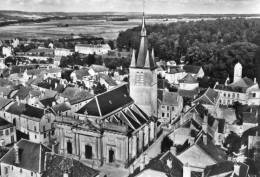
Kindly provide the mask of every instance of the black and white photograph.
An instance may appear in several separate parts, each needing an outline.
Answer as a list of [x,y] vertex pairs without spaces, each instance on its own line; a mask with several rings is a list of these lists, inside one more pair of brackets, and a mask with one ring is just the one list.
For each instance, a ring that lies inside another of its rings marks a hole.
[[0,5],[0,177],[260,177],[260,0],[1,0]]

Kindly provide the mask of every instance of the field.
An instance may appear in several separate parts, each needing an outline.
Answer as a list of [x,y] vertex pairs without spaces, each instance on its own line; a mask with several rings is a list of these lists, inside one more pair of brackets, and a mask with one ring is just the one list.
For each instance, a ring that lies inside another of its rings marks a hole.
[[[80,34],[94,36],[102,37],[106,39],[115,39],[119,32],[139,25],[141,20],[136,20],[124,21],[120,22],[116,21],[94,20],[71,19],[69,20],[53,20],[48,22],[40,23],[35,23],[19,24],[1,27],[0,28],[0,39],[4,39],[16,37],[40,38],[55,38],[62,37],[66,35],[75,34]],[[61,23],[63,25],[68,24],[68,27],[60,27]]]

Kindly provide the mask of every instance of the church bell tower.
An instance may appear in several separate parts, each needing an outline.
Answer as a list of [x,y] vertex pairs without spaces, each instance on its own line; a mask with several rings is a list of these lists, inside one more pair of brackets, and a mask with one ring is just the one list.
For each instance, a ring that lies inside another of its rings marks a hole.
[[130,91],[130,95],[138,106],[149,116],[157,116],[157,68],[155,62],[154,55],[154,51],[149,51],[148,46],[148,42],[144,13],[143,15],[141,33],[140,37],[140,41],[139,52],[136,60],[135,54],[135,50],[133,50],[132,58],[131,63],[129,70],[129,79]]

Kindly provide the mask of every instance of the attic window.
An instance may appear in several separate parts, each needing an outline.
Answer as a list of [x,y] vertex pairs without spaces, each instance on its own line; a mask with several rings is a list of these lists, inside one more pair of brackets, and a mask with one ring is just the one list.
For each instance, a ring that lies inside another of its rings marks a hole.
[[109,104],[112,104],[112,102],[113,101],[109,100]]
[[171,170],[172,166],[172,161],[169,157],[169,159],[167,159],[167,165]]

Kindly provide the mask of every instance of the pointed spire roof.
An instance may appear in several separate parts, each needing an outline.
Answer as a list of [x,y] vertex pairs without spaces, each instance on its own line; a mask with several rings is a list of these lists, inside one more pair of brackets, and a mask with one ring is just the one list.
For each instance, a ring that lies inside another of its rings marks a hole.
[[[145,68],[153,69],[157,66],[155,64],[153,55],[151,56],[150,56],[148,48],[148,41],[146,29],[145,22],[145,17],[143,12],[142,26],[141,31],[141,36],[139,50],[138,56],[136,64],[136,67],[142,68],[146,67]],[[145,61],[148,60],[147,62]]]
[[133,49],[131,62],[130,67],[136,67],[136,61],[135,54],[135,50]]

